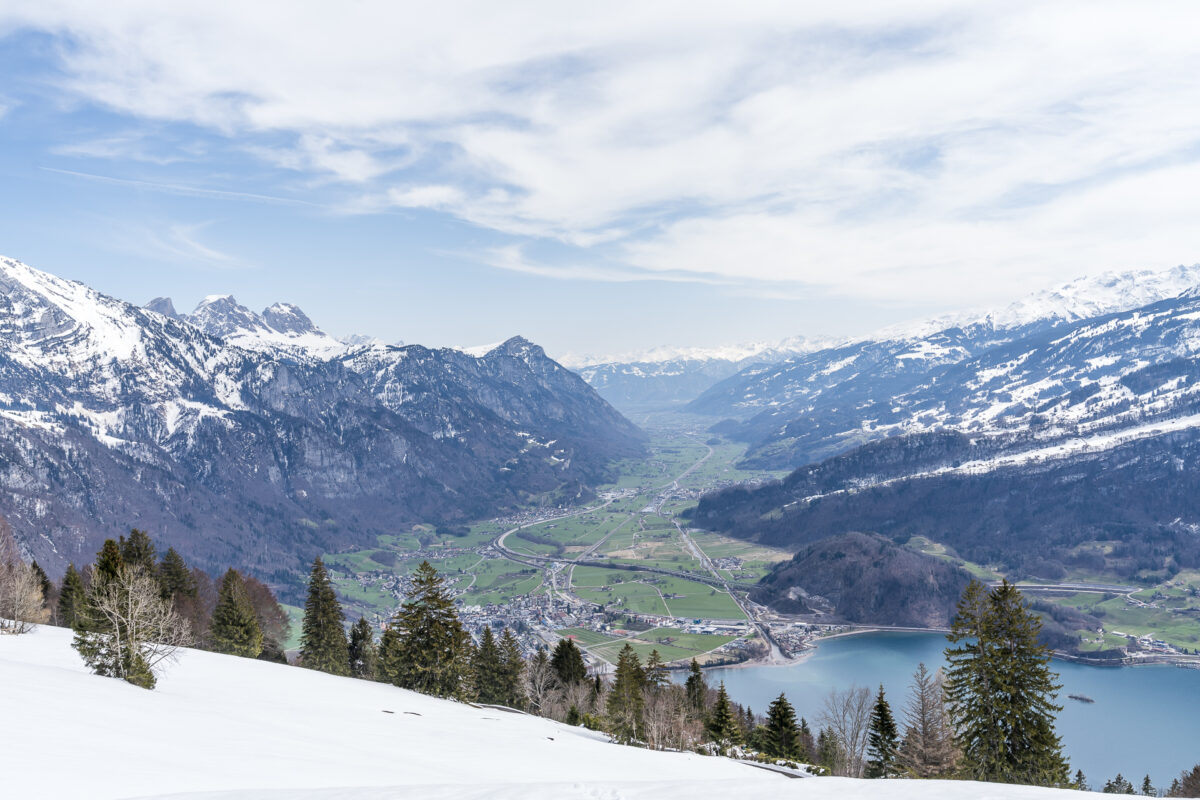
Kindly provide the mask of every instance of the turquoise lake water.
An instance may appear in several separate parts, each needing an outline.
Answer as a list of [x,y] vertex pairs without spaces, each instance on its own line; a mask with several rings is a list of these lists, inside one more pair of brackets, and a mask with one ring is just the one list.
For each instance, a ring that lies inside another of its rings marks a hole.
[[[1054,660],[1052,664],[1064,687],[1058,701],[1064,706],[1057,723],[1072,770],[1082,769],[1094,791],[1119,771],[1140,787],[1142,776],[1149,773],[1156,786],[1165,787],[1184,769],[1200,763],[1200,671],[1167,666],[1095,667]],[[945,637],[939,634],[907,633],[877,633],[825,640],[804,662],[790,666],[708,670],[705,675],[712,686],[723,680],[732,698],[761,714],[782,691],[814,729],[824,698],[831,688],[843,689],[856,684],[876,689],[882,682],[894,711],[898,714],[905,703],[912,673],[921,661],[932,671],[944,663]],[[1069,700],[1067,694],[1082,694],[1096,699],[1093,705]]]

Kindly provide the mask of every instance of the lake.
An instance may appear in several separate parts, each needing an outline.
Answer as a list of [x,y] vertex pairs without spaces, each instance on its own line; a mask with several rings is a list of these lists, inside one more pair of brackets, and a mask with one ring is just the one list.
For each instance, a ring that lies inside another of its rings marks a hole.
[[[1169,666],[1095,667],[1054,660],[1052,664],[1064,687],[1059,699],[1064,708],[1057,721],[1072,771],[1082,769],[1094,791],[1119,771],[1140,788],[1141,779],[1148,772],[1156,786],[1166,788],[1180,772],[1200,762],[1200,671]],[[779,692],[785,692],[800,716],[806,717],[815,733],[824,698],[832,688],[844,689],[854,684],[870,687],[874,692],[881,682],[900,723],[912,674],[921,661],[932,671],[943,664],[944,635],[919,633],[873,633],[825,640],[804,662],[789,666],[706,670],[706,677],[713,687],[723,680],[732,699],[762,714]],[[1082,694],[1096,699],[1090,704],[1067,699],[1067,694]],[[680,681],[686,674],[675,673]]]

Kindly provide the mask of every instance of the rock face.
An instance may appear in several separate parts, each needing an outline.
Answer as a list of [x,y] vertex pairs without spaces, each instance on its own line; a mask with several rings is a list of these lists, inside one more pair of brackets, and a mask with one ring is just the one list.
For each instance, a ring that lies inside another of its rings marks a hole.
[[192,316],[177,318],[170,300],[160,299],[145,310],[8,259],[0,259],[0,513],[10,521],[23,549],[54,573],[92,556],[103,538],[140,526],[203,567],[238,563],[263,574],[290,572],[319,552],[425,522],[457,524],[539,496],[578,497],[606,475],[610,460],[640,453],[642,434],[575,375],[547,358],[541,348],[517,337],[481,356],[417,346],[346,345],[323,334],[296,307],[278,304],[257,315],[227,296],[208,298]]
[[751,599],[785,613],[817,615],[851,622],[923,627],[942,627],[948,625],[960,596],[970,579],[969,574],[948,562],[903,548],[882,537],[853,532],[827,538],[802,548],[791,560],[777,565],[751,594]]

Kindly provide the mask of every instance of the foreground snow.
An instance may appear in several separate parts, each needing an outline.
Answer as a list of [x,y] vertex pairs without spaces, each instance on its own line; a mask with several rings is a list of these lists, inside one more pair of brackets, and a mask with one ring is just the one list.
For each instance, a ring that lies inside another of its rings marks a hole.
[[152,692],[86,673],[70,645],[69,631],[42,627],[29,635],[0,637],[0,695],[5,721],[0,727],[0,796],[18,798],[122,798],[155,797],[345,800],[500,798],[544,800],[716,800],[734,797],[883,798],[934,800],[945,798],[1049,799],[1060,794],[1046,790],[961,783],[819,779],[791,780],[733,761],[690,754],[665,754],[609,744],[595,734],[536,718],[433,699],[384,685],[333,677],[300,669],[189,650]]

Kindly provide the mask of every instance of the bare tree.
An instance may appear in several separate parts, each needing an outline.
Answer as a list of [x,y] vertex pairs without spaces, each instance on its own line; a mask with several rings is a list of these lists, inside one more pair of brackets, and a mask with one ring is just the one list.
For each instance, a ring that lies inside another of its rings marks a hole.
[[528,699],[530,710],[541,716],[548,716],[557,694],[557,678],[553,669],[543,652],[541,657],[535,657],[528,662],[525,672],[525,688]]
[[158,582],[140,569],[124,567],[115,578],[103,581],[94,580],[87,594],[88,623],[76,634],[75,646],[91,669],[98,674],[117,677],[151,689],[155,682],[155,672],[177,656],[179,648],[192,643],[190,625],[174,609],[170,601],[162,598]]
[[869,723],[872,706],[872,693],[865,687],[854,686],[843,691],[832,690],[825,700],[824,706],[819,716],[820,723],[831,731],[841,744],[842,756],[834,771],[838,775],[858,778],[863,776],[869,733]]
[[698,721],[692,719],[686,691],[681,685],[668,684],[649,690],[646,695],[643,722],[647,745],[655,749],[690,750],[702,740],[703,728]]
[[49,620],[49,611],[45,608],[42,585],[40,580],[31,567],[18,560],[0,561],[0,634],[21,634],[27,632],[33,624],[42,624]]
[[915,776],[925,778],[942,775],[952,770],[958,757],[953,731],[944,705],[944,676],[940,669],[932,677],[922,662],[914,674],[908,701],[905,708],[906,729],[899,753],[900,763]]

